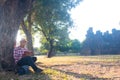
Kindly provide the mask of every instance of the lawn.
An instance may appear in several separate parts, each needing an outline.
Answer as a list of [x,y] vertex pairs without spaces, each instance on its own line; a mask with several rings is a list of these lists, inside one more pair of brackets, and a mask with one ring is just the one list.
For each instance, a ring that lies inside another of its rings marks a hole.
[[120,80],[120,57],[119,55],[115,55],[107,56],[109,55],[105,55],[103,56],[59,56],[51,58],[47,58],[43,56],[37,56],[38,60],[36,64],[45,71],[41,72],[43,73],[37,74],[31,73],[27,75],[20,76],[13,74],[15,73],[9,72],[1,72],[0,75],[0,80]]

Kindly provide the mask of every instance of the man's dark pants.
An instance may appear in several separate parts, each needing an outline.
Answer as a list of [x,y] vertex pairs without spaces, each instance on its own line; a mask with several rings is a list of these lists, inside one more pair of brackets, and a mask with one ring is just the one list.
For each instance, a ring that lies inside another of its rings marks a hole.
[[35,66],[35,61],[38,59],[35,57],[27,56],[25,57],[24,57],[20,60],[19,60],[17,64],[18,66],[22,66],[26,65],[31,66],[34,70],[35,71],[38,69],[36,65]]

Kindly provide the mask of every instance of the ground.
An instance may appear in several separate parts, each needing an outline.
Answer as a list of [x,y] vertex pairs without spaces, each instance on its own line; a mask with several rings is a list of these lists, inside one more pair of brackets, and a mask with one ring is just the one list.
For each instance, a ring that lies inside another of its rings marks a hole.
[[50,58],[47,58],[43,56],[38,56],[37,66],[43,69],[44,71],[42,73],[38,74],[31,73],[27,75],[20,76],[13,74],[15,73],[9,72],[1,72],[0,75],[0,80],[120,80],[120,56],[118,55],[114,55],[109,56],[105,55],[103,56],[62,56]]

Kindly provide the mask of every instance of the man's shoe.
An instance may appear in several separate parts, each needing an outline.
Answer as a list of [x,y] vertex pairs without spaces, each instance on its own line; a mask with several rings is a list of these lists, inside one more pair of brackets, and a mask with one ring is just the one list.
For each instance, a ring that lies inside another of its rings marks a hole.
[[36,73],[40,73],[44,70],[38,68],[35,72]]

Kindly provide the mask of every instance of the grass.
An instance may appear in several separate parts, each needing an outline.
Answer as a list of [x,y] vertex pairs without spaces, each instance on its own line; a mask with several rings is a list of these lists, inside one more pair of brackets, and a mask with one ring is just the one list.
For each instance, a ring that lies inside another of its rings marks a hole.
[[19,76],[14,74],[13,72],[4,72],[0,73],[0,80],[73,80],[74,78],[75,77],[71,76],[59,71],[47,68],[48,69],[45,69],[42,73],[38,74],[33,74],[33,73],[26,75]]
[[[43,56],[38,56],[38,58],[37,65],[43,69],[45,70],[42,73],[38,74],[31,73],[31,74],[20,76],[16,75],[12,72],[1,72],[0,75],[0,80],[107,80],[107,77],[102,78],[100,77],[93,76],[91,72],[91,74],[85,73],[87,72],[83,73],[74,73],[77,72],[79,70],[79,66],[78,68],[73,68],[81,65],[88,64],[86,65],[91,64],[91,66],[93,62],[100,63],[115,63],[120,61],[120,55],[106,55],[102,56],[58,56],[50,58],[47,58]],[[78,65],[75,65],[76,64]],[[96,73],[97,75],[97,72]]]
[[47,58],[43,56],[41,57],[40,55],[38,58],[38,62],[40,62],[44,64],[45,65],[53,65],[58,64],[56,65],[63,64],[70,64],[80,62],[84,62],[82,63],[86,62],[84,63],[89,62],[115,62],[120,61],[120,55],[106,55],[102,56],[60,56],[49,58]]

